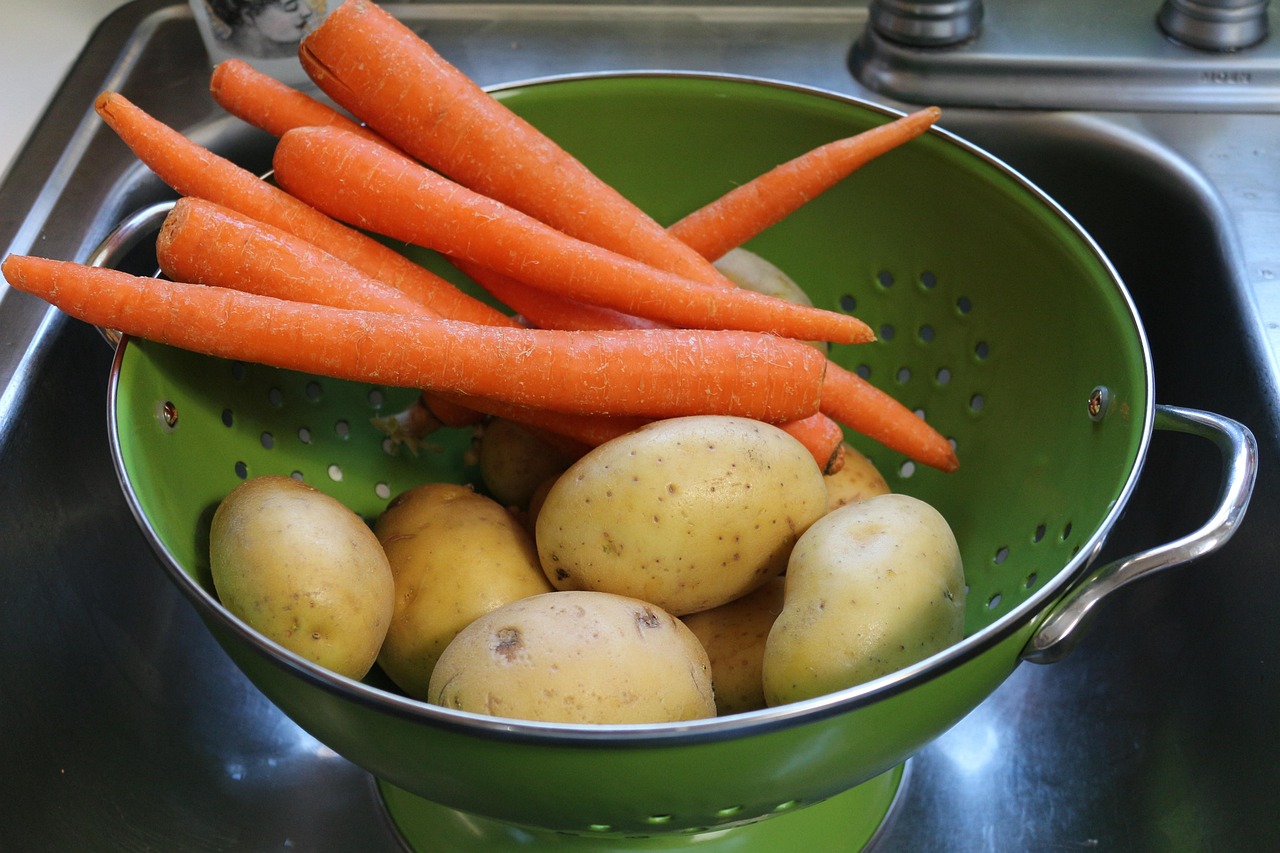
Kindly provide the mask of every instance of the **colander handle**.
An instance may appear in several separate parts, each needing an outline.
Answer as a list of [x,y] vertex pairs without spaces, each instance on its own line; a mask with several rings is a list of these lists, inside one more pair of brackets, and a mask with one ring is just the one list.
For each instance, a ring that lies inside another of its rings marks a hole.
[[1207,522],[1194,532],[1179,539],[1106,564],[1092,570],[1059,601],[1024,648],[1021,658],[1036,663],[1050,663],[1060,660],[1074,648],[1083,634],[1085,625],[1104,598],[1119,588],[1142,577],[1195,559],[1217,550],[1231,538],[1243,517],[1253,491],[1258,465],[1257,442],[1251,431],[1236,421],[1219,415],[1191,409],[1156,406],[1154,422],[1155,429],[1178,431],[1209,439],[1217,445],[1222,455],[1224,468],[1217,507]]

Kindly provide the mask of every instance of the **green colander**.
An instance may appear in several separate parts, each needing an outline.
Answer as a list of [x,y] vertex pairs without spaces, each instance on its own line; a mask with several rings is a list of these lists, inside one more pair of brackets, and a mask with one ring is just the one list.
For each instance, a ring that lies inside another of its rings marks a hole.
[[[876,344],[835,348],[831,357],[891,392],[954,441],[962,468],[945,475],[850,435],[896,489],[928,500],[948,518],[961,544],[969,587],[965,641],[906,670],[846,691],[794,705],[692,723],[587,727],[530,723],[451,711],[403,697],[376,672],[361,683],[330,674],[255,634],[217,603],[207,564],[207,530],[216,503],[246,477],[272,473],[299,476],[372,519],[400,491],[427,480],[477,481],[465,431],[436,433],[416,455],[389,442],[371,421],[406,407],[416,394],[214,359],[133,339],[120,343],[111,379],[111,444],[126,497],[163,564],[229,654],[261,691],[310,734],[371,773],[408,846],[421,850],[571,849],[854,849],[870,838],[891,806],[909,757],[984,700],[1022,660],[1051,661],[1069,649],[1085,616],[1108,591],[1142,574],[1207,553],[1230,537],[1247,506],[1257,462],[1252,436],[1239,424],[1212,414],[1155,406],[1149,351],[1134,306],[1101,251],[1062,210],[1013,171],[951,134],[937,129],[863,169],[748,245],[797,279],[820,307],[857,313],[879,333]],[[774,82],[698,75],[637,74],[562,78],[506,87],[495,94],[663,222],[673,221],[754,175],[815,145],[878,125],[896,114],[866,102]],[[1102,568],[1090,566],[1135,486],[1154,427],[1193,432],[1216,442],[1224,458],[1223,486],[1213,518],[1187,538]],[[449,267],[421,252],[421,260],[450,275]]]

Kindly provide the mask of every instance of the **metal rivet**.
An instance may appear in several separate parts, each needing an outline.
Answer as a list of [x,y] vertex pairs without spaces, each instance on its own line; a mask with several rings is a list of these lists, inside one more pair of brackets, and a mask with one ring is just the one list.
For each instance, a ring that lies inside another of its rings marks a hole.
[[1093,389],[1088,398],[1088,410],[1089,416],[1093,421],[1098,422],[1104,417],[1109,404],[1110,394],[1109,390],[1104,386],[1098,386]]

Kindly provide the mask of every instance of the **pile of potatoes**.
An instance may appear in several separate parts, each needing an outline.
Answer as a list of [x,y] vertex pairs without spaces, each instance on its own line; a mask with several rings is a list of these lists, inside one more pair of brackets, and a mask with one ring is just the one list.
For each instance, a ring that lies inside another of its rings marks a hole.
[[660,420],[571,459],[508,421],[490,422],[479,439],[480,484],[427,483],[395,497],[372,526],[316,489],[286,477],[251,478],[226,497],[212,518],[211,567],[217,594],[228,609],[273,641],[340,674],[360,679],[376,664],[406,695],[452,708],[502,717],[579,724],[669,722],[743,712],[818,696],[889,673],[961,640],[965,585],[956,539],[939,512],[915,498],[892,493],[876,469],[850,446],[841,472],[825,476],[803,446],[781,429],[741,417],[703,416]]

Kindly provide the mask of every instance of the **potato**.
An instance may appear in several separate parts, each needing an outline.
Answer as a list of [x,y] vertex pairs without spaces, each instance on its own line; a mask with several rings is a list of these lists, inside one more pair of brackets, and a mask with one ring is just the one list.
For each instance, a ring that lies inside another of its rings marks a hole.
[[518,599],[553,589],[541,570],[531,536],[511,514],[498,503],[466,486],[447,483],[430,483],[397,495],[378,519],[374,529],[388,558],[395,583],[395,608],[378,661],[384,672],[410,697],[425,698],[431,674],[442,652],[459,630],[482,615]]
[[574,460],[568,454],[542,440],[521,425],[505,419],[496,418],[486,424],[479,440],[478,458],[481,477],[487,492],[502,505],[527,509],[532,495],[539,485],[549,477],[562,473]]
[[816,523],[799,539],[787,568],[783,609],[768,636],[763,662],[763,685],[767,703],[777,705],[826,694],[882,676],[925,658],[961,640],[966,589],[957,542],[941,513],[922,501],[903,494],[885,494],[839,508]]
[[826,476],[825,480],[828,496],[828,512],[844,505],[889,492],[890,488],[880,472],[868,458],[846,442],[843,447],[844,455],[844,464],[838,472]]
[[714,608],[683,617],[684,622],[701,642],[708,653],[718,715],[726,715],[760,709],[766,706],[763,690],[762,669],[765,643],[770,630],[783,605],[784,579],[777,576],[754,592]]
[[682,721],[714,716],[715,708],[708,656],[696,637],[678,619],[652,604],[623,596],[585,591],[551,592],[523,599],[486,614],[462,630],[441,656],[430,684],[429,701],[449,708],[509,718],[579,724],[657,723]]
[[379,542],[364,521],[342,503],[303,483],[284,476],[261,476],[243,482],[222,501],[214,513],[210,534],[210,564],[215,590],[226,608],[269,639],[334,672],[359,680],[371,669],[390,623],[394,593],[391,569]]
[[783,571],[794,541],[825,512],[827,500],[823,476],[813,458],[798,441],[777,427],[744,418],[721,416],[690,416],[654,422],[593,449],[561,476],[546,495],[536,522],[536,538],[542,567],[557,590],[581,589],[615,593],[645,600],[679,616],[714,607],[749,593]]

